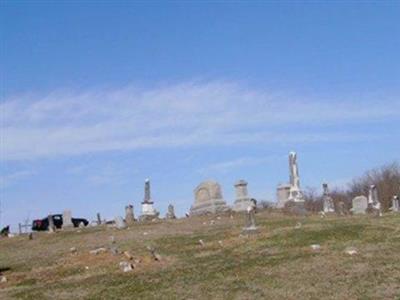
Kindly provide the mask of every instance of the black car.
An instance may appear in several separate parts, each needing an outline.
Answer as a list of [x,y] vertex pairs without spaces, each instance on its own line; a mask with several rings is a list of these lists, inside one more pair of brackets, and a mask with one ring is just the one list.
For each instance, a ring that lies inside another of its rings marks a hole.
[[[34,220],[32,224],[32,230],[35,231],[47,231],[49,226],[49,221],[47,217],[43,219]],[[63,221],[63,217],[61,214],[57,214],[52,216],[54,224],[55,227],[60,229],[61,227],[62,229]],[[78,227],[82,224],[85,226],[87,226],[89,222],[85,219],[81,218],[72,218],[72,222],[74,226],[74,227]]]

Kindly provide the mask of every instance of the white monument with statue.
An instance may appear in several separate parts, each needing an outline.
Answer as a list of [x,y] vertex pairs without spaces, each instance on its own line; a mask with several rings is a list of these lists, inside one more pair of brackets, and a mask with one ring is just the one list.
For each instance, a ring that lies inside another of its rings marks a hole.
[[300,187],[300,181],[299,170],[297,162],[297,154],[294,152],[289,152],[289,169],[290,179],[289,184],[280,184],[277,188],[277,208],[283,208],[287,202],[291,201],[298,206],[303,206],[304,202],[304,199],[302,191]]

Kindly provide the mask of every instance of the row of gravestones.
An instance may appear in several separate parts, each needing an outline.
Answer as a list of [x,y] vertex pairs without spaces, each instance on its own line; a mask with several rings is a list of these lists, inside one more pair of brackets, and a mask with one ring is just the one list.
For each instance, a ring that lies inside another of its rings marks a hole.
[[[129,205],[125,207],[125,218],[124,220],[121,216],[117,216],[114,221],[115,221],[115,225],[116,227],[121,229],[133,224],[136,220],[134,216],[134,209],[133,205]],[[175,210],[174,212],[174,207],[171,203],[168,207],[168,210],[166,214],[165,219],[176,219]]]
[[[377,187],[375,185],[371,185],[369,191],[368,199],[366,196],[358,196],[352,199],[352,208],[351,210],[353,214],[366,214],[368,211],[377,213],[377,214],[381,215],[381,204],[378,195]],[[400,212],[400,201],[398,196],[394,195],[392,199],[392,205],[390,210],[394,212]]]
[[[228,209],[225,202],[222,197],[221,187],[218,183],[211,181],[207,181],[200,184],[195,190],[195,203],[191,209],[191,214],[214,213],[225,211]],[[351,212],[354,214],[366,214],[369,210],[381,214],[381,204],[378,197],[377,187],[371,184],[368,197],[362,196],[358,196],[352,199],[352,207]],[[247,186],[247,182],[240,180],[235,185],[237,197],[234,208],[238,211],[245,211],[251,206],[252,200],[248,197]],[[117,228],[123,228],[136,222],[134,215],[134,208],[132,204],[125,207],[125,219],[119,216],[114,219]],[[334,212],[333,201],[329,194],[328,187],[324,183],[323,212]],[[70,210],[63,211],[63,228],[70,228],[74,227],[72,220],[72,215]],[[393,196],[391,211],[395,212],[400,212],[400,202],[398,196]],[[175,219],[176,217],[174,210],[174,206],[169,204],[165,219]],[[49,216],[49,231],[53,231],[55,228],[52,217]],[[103,223],[98,213],[97,215],[97,224]],[[342,211],[344,214],[344,208],[339,205],[338,212]]]
[[[124,228],[128,225],[132,224],[136,221],[134,215],[134,210],[133,205],[129,205],[125,207],[125,219],[119,216],[115,218],[114,222],[117,228]],[[74,225],[72,221],[72,214],[70,210],[64,210],[62,218],[63,220],[62,225],[62,229],[67,229],[74,228]],[[177,219],[175,214],[173,205],[169,205],[168,210],[166,214],[165,219]],[[54,223],[53,215],[48,215],[48,225],[49,223],[48,230],[49,232],[53,232],[57,229]],[[98,225],[106,223],[102,221],[99,212],[97,215],[97,223]]]

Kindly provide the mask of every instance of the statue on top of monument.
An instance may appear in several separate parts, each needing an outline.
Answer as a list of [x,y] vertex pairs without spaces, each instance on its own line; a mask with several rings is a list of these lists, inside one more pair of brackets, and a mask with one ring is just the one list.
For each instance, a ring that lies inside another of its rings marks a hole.
[[296,152],[293,152],[293,151],[289,153],[289,164],[290,180],[290,184],[295,187],[300,188],[300,184],[298,168],[297,163],[297,156]]
[[378,193],[376,185],[371,185],[369,189],[368,200],[368,204],[378,216],[380,216],[382,215],[381,208],[381,204],[378,197]]
[[333,199],[332,198],[330,195],[328,185],[327,183],[323,183],[323,212],[326,213],[335,212]]
[[289,153],[289,160],[290,182],[290,188],[288,200],[291,201],[289,200],[296,202],[304,202],[303,194],[300,188],[300,180],[297,162],[297,154],[293,151]]

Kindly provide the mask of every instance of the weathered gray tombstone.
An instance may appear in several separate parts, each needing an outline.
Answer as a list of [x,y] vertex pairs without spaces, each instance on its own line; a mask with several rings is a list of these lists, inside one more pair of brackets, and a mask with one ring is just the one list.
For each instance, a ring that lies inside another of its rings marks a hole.
[[245,226],[242,231],[242,232],[246,234],[250,234],[258,232],[258,228],[257,228],[255,219],[256,205],[254,202],[250,202],[252,203],[247,207],[246,215]]
[[392,205],[391,210],[394,212],[400,212],[400,201],[398,196],[396,195],[394,195],[392,201]]
[[379,200],[378,193],[376,185],[371,185],[369,189],[368,200],[368,204],[374,214],[380,216],[382,215],[381,208],[381,204]]
[[72,222],[72,214],[70,210],[64,210],[63,213],[63,221],[62,228],[65,229],[73,228],[74,226]]
[[249,184],[244,180],[238,180],[234,185],[236,193],[236,198],[234,203],[233,210],[237,212],[246,211],[248,206],[251,205],[251,200],[248,194],[247,184]]
[[166,219],[176,219],[176,216],[174,211],[174,207],[171,203],[168,207],[168,210],[166,214]]
[[97,215],[97,224],[100,225],[102,224],[101,216],[100,213],[97,213],[96,217]]
[[368,207],[368,201],[367,197],[363,196],[358,196],[352,199],[352,208],[351,210],[353,214],[366,214]]
[[279,184],[277,188],[276,194],[277,196],[277,203],[276,207],[279,208],[284,208],[286,203],[288,202],[288,200],[290,193],[290,189],[291,185],[289,184]]
[[140,216],[140,220],[152,220],[158,218],[159,214],[159,212],[158,211],[154,209],[153,205],[154,203],[151,198],[150,182],[149,178],[145,180],[144,199],[142,203],[142,215]]
[[121,216],[117,216],[116,218],[115,216],[115,224],[116,228],[121,229],[125,229],[127,226],[124,220]]
[[54,224],[53,215],[48,215],[48,224],[49,222],[48,228],[48,232],[51,233],[55,232],[56,229]]
[[335,212],[333,199],[332,198],[330,195],[327,183],[323,183],[323,212],[326,213],[333,213]]
[[347,215],[346,214],[346,210],[345,203],[343,201],[339,201],[337,204],[337,206],[336,213],[341,216]]
[[127,205],[125,208],[125,221],[127,225],[132,225],[134,222],[135,221],[134,216],[134,209],[133,205]]
[[208,180],[210,181],[205,181],[199,184],[194,191],[195,201],[190,210],[191,215],[197,215],[221,213],[224,212],[229,211],[229,208],[226,204],[225,200],[223,200],[221,186],[217,182]]

